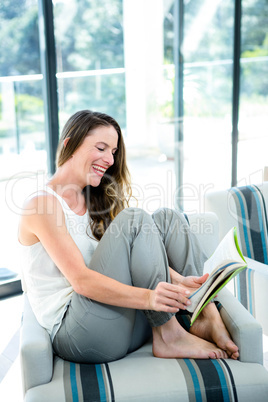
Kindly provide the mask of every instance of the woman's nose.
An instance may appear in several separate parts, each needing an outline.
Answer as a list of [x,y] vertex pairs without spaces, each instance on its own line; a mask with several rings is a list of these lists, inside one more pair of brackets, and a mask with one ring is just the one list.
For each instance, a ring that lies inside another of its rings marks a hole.
[[110,166],[114,164],[114,155],[112,154],[113,153],[107,152],[104,159],[105,163],[109,165]]

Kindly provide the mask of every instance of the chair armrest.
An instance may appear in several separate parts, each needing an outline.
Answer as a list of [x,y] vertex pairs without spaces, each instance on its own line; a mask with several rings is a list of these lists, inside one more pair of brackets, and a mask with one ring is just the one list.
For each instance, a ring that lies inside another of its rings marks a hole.
[[225,287],[219,293],[215,301],[219,301],[221,305],[220,313],[225,324],[233,340],[236,344],[238,346],[240,355],[239,360],[243,362],[247,362],[263,364],[263,350],[262,327],[255,319],[242,305]]
[[253,269],[258,272],[268,277],[268,265],[265,264],[252,259],[248,257],[244,257],[248,265],[248,268]]
[[21,331],[20,350],[20,358],[22,375],[23,391],[25,394],[29,388],[50,382],[53,374],[53,352],[50,337],[48,333],[37,321],[33,313],[26,294],[24,296],[24,306],[23,319]]
[[[247,271],[246,287],[243,291],[244,295],[246,294],[247,308],[256,319],[256,320],[260,322],[262,326],[264,334],[268,335],[268,316],[267,312],[268,298],[268,265],[259,262],[245,256],[248,266]],[[241,300],[244,305],[244,301]]]

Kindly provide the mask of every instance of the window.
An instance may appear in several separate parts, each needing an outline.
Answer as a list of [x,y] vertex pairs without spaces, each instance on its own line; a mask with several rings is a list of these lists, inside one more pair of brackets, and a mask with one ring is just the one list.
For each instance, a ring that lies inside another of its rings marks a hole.
[[[129,164],[132,175],[133,189],[140,206],[151,212],[167,201],[166,179],[175,180],[173,165],[174,151],[174,127],[169,120],[170,116],[166,113],[165,96],[170,97],[168,91],[172,90],[165,77],[167,71],[164,58],[164,25],[165,17],[169,9],[163,0],[139,0],[135,1],[107,0],[101,2],[97,0],[54,1],[55,28],[60,121],[61,127],[70,115],[80,109],[91,109],[108,113],[118,121],[122,129],[127,147]],[[170,193],[169,202],[171,203],[172,194]]]
[[43,77],[40,68],[37,0],[6,0],[0,3],[0,23],[1,27],[0,34],[0,188],[1,228],[0,233],[1,253],[0,266],[8,268],[14,271],[19,271],[19,260],[18,253],[14,251],[16,244],[17,232],[16,228],[18,223],[21,202],[28,192],[30,187],[34,188],[33,176],[37,177],[38,173],[47,169],[43,105],[42,84]]
[[183,179],[185,202],[185,207],[191,211],[202,211],[203,192],[230,186],[231,174],[232,89],[234,10],[234,0],[228,0],[224,1],[214,0],[185,1],[184,19],[185,23],[183,48],[184,58],[184,173]]
[[15,173],[38,168],[39,169],[46,169],[45,139],[43,106],[42,85],[42,77],[40,67],[38,27],[38,16],[37,1],[7,1],[1,3],[0,9],[1,37],[0,46],[0,159],[4,167],[0,172],[0,178],[4,179]]
[[263,0],[254,1],[252,0],[243,0],[242,7],[241,51],[240,97],[239,120],[238,166],[238,181],[241,185],[262,182],[263,167],[268,165],[268,157],[267,153],[268,145],[268,34],[267,30],[268,22],[268,2]]
[[62,126],[70,115],[79,110],[86,109],[100,110],[111,115],[116,118],[122,127],[126,126],[125,96],[124,44],[123,39],[123,13],[121,0],[105,0],[101,2],[97,0],[71,0],[67,2],[54,1],[54,18],[57,60],[57,72],[59,95],[60,126]]

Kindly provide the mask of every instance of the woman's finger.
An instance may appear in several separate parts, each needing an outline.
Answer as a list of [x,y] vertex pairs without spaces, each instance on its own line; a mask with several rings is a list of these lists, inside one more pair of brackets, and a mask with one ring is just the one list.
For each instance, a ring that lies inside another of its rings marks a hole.
[[161,305],[163,305],[185,310],[190,303],[190,301],[186,298],[180,296],[180,298],[179,299],[177,295],[177,298],[169,297],[169,295],[164,295],[156,294],[155,297],[156,304]]
[[169,298],[170,299],[178,301],[184,305],[190,305],[191,303],[187,296],[191,293],[183,288],[182,288],[178,286],[165,286],[170,284],[161,283],[155,290],[157,295]]
[[175,285],[168,283],[164,282],[160,282],[157,286],[156,288],[158,291],[169,292],[173,292],[174,294],[175,299],[176,297],[176,295],[180,294],[186,297],[188,297],[188,294],[189,296],[191,292],[183,286],[179,285]]

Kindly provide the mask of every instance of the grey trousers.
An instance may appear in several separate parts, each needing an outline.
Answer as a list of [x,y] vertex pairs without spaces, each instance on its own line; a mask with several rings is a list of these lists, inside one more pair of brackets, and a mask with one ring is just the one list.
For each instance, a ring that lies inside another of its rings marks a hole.
[[[204,261],[207,259],[183,215],[176,211],[168,209],[160,209],[151,216],[139,208],[129,208],[124,210],[116,217],[107,230],[99,243],[90,263],[89,268],[128,285],[145,288],[154,289],[160,281],[170,281],[169,266],[184,276],[193,275],[202,275]],[[72,298],[61,325],[53,341],[54,352],[66,360],[83,363],[103,363],[120,359],[146,342],[151,335],[151,326],[161,326],[173,316],[169,313],[150,311],[142,311],[102,304],[89,299],[74,292]]]

